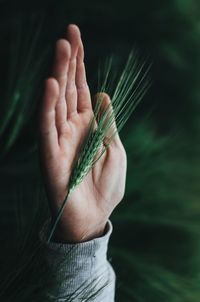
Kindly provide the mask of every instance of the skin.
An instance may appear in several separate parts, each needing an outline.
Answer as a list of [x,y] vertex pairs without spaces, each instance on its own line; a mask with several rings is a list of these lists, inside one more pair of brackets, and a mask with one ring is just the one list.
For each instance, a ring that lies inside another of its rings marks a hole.
[[[61,39],[57,41],[53,66],[52,76],[46,80],[39,118],[41,166],[43,174],[46,191],[52,216],[54,218],[67,193],[69,180],[73,165],[75,160],[79,154],[81,145],[87,133],[88,127],[93,114],[91,98],[86,78],[84,62],[84,51],[79,28],[75,25],[70,24],[67,29],[66,39]],[[75,243],[86,241],[103,235],[107,221],[112,212],[122,199],[124,195],[127,163],[126,158],[126,153],[118,134],[117,134],[101,159],[97,162],[92,170],[70,196],[68,200],[62,216],[57,228],[53,240],[61,242],[71,242]],[[102,108],[110,103],[109,95],[104,94],[100,94],[103,99]]]

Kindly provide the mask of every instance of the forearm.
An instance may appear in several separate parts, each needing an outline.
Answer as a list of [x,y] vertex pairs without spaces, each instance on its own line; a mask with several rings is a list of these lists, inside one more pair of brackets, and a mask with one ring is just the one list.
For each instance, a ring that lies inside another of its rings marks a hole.
[[66,244],[54,243],[47,244],[45,236],[46,230],[41,231],[41,240],[43,241],[45,248],[45,255],[50,272],[55,276],[56,283],[57,285],[50,288],[48,294],[49,297],[54,301],[92,301],[99,302],[101,301],[110,302],[114,301],[115,283],[115,274],[110,264],[107,259],[107,253],[108,243],[112,230],[112,225],[109,220],[106,226],[105,233],[103,236],[86,242],[73,244]]

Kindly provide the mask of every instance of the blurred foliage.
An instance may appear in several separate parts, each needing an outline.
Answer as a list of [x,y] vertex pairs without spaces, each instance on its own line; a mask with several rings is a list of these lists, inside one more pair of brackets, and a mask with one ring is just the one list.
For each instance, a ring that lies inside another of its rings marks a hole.
[[[133,46],[137,46],[142,56],[148,56],[153,61],[152,76],[154,84],[151,90],[140,105],[121,135],[127,151],[128,163],[127,191],[124,199],[112,215],[114,230],[111,240],[109,255],[117,275],[116,301],[124,302],[143,301],[198,302],[200,298],[200,247],[199,234],[200,226],[199,183],[200,179],[199,152],[200,109],[199,105],[200,35],[200,2],[193,0],[172,0],[164,1],[150,0],[132,1],[128,0],[120,1],[58,1],[21,1],[0,0],[1,29],[1,70],[0,81],[1,97],[0,124],[1,206],[1,247],[13,243],[13,234],[16,230],[15,207],[17,198],[22,200],[23,215],[34,214],[35,204],[34,194],[42,185],[38,162],[37,139],[37,113],[43,80],[50,70],[54,41],[62,35],[67,24],[73,22],[80,26],[85,46],[86,62],[91,90],[95,92],[96,84],[94,75],[98,69],[99,59],[116,52],[124,59]],[[13,255],[6,252],[0,267],[6,266],[8,274]],[[23,189],[23,197],[19,195],[19,187]],[[27,221],[22,228],[26,229]],[[40,222],[35,231],[39,230]],[[27,199],[29,206],[27,210]]]

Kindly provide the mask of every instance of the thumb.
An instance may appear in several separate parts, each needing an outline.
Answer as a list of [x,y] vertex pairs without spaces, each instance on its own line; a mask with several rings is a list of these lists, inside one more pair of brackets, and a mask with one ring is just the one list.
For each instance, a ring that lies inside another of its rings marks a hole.
[[98,125],[99,124],[101,123],[103,128],[107,128],[106,131],[104,140],[104,144],[105,146],[111,143],[114,144],[121,145],[121,141],[119,135],[115,119],[114,112],[111,100],[108,94],[104,93],[97,93],[94,98],[95,109],[96,107],[97,109],[97,115],[96,120]]

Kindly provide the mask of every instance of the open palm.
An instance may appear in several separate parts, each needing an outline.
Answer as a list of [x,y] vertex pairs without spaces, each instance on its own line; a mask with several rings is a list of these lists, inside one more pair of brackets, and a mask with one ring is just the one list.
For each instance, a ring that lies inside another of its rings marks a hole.
[[[74,25],[68,25],[67,39],[62,39],[57,42],[52,77],[47,79],[40,114],[40,140],[41,160],[44,177],[45,185],[52,215],[55,216],[67,193],[68,189],[68,185],[73,166],[79,155],[81,146],[87,134],[93,112],[90,94],[86,79],[84,60],[84,52],[79,29]],[[80,242],[102,235],[107,221],[114,208],[121,200],[124,194],[126,171],[126,154],[122,144],[117,134],[104,155],[95,165],[92,170],[70,196],[68,200],[59,224],[56,231],[56,239],[60,241]],[[104,94],[103,106],[107,106],[110,101],[108,96]]]

